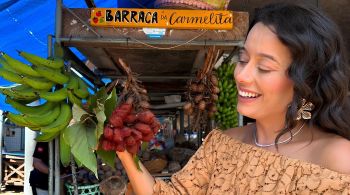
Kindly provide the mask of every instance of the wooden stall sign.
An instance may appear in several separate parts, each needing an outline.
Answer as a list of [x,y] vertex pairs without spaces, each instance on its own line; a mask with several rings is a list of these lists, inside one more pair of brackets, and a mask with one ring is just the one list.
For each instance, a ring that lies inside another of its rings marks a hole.
[[233,29],[233,16],[232,11],[220,10],[210,11],[212,10],[182,10],[160,9],[137,9],[115,8],[93,8],[91,11],[90,23],[92,26],[111,27],[129,27],[140,28],[144,27],[153,28],[185,29],[199,29],[222,30],[229,30]]

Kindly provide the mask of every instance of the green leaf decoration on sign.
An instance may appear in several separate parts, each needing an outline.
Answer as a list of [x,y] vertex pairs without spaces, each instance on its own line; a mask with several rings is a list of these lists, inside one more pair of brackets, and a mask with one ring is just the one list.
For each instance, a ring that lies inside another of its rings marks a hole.
[[98,156],[102,159],[102,161],[109,165],[110,167],[115,168],[115,164],[116,154],[114,151],[107,151],[101,150],[97,150],[96,152]]
[[89,145],[97,142],[93,142],[90,140],[97,140],[93,131],[93,129],[90,129],[85,126],[82,123],[78,122],[68,127],[64,132],[64,137],[67,141],[71,147],[71,152],[77,161],[80,161],[82,165],[83,165],[90,170],[97,176],[97,163],[96,156],[94,152],[94,146]]

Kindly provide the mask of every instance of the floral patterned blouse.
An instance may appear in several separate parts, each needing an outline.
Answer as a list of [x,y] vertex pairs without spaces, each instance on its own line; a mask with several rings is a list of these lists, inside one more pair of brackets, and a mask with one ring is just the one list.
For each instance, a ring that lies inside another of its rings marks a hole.
[[253,146],[234,139],[223,133],[219,130],[213,130],[207,137],[202,145],[184,168],[172,176],[171,182],[167,183],[157,178],[154,188],[154,194],[168,195],[173,194],[208,194],[213,195],[236,194],[331,194],[350,194],[350,175],[342,174],[311,163],[300,160],[294,159]]

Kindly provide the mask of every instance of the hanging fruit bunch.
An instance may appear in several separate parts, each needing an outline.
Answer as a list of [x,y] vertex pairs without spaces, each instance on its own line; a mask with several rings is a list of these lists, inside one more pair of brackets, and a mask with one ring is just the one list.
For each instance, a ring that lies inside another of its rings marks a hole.
[[100,144],[103,150],[112,151],[119,151],[121,152],[126,150],[133,155],[137,154],[140,148],[141,142],[149,142],[159,130],[160,124],[152,112],[149,110],[150,104],[148,103],[149,99],[147,95],[147,91],[144,87],[140,85],[140,81],[138,81],[136,76],[122,59],[119,59],[119,63],[121,67],[127,75],[127,79],[124,84],[124,88],[119,98],[118,105],[109,118],[107,125],[105,125],[102,138]]
[[218,94],[220,90],[218,86],[218,79],[216,75],[212,70],[215,62],[220,52],[213,47],[208,50],[208,52],[202,70],[198,72],[196,79],[189,82],[188,89],[186,94],[187,102],[183,107],[185,112],[186,113],[194,117],[194,122],[191,128],[194,130],[203,130],[206,126],[209,118],[213,117],[217,110],[216,103],[218,100]]
[[233,79],[233,72],[235,65],[229,62],[231,60],[225,60],[222,64],[216,71],[219,78],[219,84],[218,84],[220,91],[218,100],[217,105],[217,112],[215,116],[216,121],[221,129],[225,130],[229,128],[236,127],[238,126],[238,113],[236,108],[237,102],[237,89],[235,83]]
[[[19,113],[17,114],[9,112],[5,113],[6,117],[11,121],[17,125],[27,127],[33,130],[37,130],[43,133],[35,139],[38,141],[50,141],[60,134],[61,131],[66,128],[72,118],[72,111],[71,106],[67,102],[67,98],[70,102],[82,106],[82,100],[89,96],[88,88],[84,81],[77,77],[67,73],[64,68],[63,49],[57,44],[55,44],[55,57],[46,59],[23,51],[18,52],[21,57],[31,63],[31,65],[25,64],[1,51],[0,63],[3,67],[0,67],[0,76],[7,80],[16,84],[10,87],[0,89],[0,90],[6,97],[6,102],[16,109]],[[43,99],[47,101],[41,105],[33,106],[27,105],[40,99]]]

